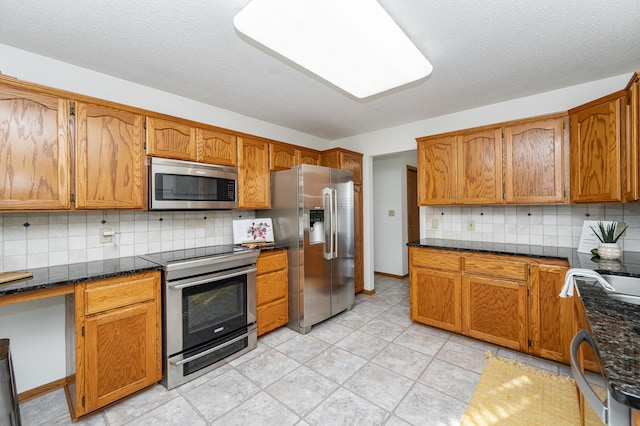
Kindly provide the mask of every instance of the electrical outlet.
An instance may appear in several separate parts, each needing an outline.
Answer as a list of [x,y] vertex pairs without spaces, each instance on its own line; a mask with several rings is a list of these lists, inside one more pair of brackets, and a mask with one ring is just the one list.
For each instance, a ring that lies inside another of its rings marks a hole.
[[100,228],[99,233],[100,243],[112,243],[113,236],[111,228]]
[[467,230],[470,231],[475,231],[475,220],[470,219],[470,220],[467,221]]
[[437,230],[439,227],[439,222],[437,218],[433,218],[435,219],[432,219],[432,229]]

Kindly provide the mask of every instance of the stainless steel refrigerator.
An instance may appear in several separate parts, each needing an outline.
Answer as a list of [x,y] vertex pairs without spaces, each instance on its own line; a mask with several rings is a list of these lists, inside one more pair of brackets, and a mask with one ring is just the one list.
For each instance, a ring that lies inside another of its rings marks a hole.
[[277,242],[288,243],[289,293],[289,327],[305,335],[314,325],[350,308],[354,302],[354,227],[353,172],[305,164],[283,171],[271,172],[272,205],[269,215],[273,221],[274,236]]

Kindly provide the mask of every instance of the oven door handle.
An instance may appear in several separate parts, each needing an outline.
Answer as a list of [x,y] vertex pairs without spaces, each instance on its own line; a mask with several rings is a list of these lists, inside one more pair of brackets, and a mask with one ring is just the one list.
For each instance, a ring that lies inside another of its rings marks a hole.
[[169,361],[172,365],[180,366],[187,363],[208,355],[227,346],[231,345],[249,336],[252,333],[253,329],[252,327],[248,332],[245,333],[219,345],[197,354],[187,358],[181,360],[175,361]]
[[572,375],[579,389],[587,402],[593,409],[593,410],[604,424],[608,424],[608,408],[600,399],[590,386],[580,368],[578,361],[578,351],[581,343],[585,342],[595,349],[594,343],[589,333],[582,328],[572,339],[570,347],[570,360]]
[[207,283],[213,282],[246,274],[255,272],[258,270],[255,268],[248,268],[228,274],[214,276],[199,280],[194,281],[190,279],[178,281],[174,283],[168,285],[169,288],[176,290],[185,288],[193,286],[201,285]]

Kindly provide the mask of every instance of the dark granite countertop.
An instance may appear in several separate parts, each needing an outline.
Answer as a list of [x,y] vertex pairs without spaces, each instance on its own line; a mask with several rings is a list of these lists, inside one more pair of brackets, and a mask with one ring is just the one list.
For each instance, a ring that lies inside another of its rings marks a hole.
[[451,240],[426,238],[406,244],[410,246],[482,253],[512,255],[559,260],[568,260],[571,267],[595,270],[602,273],[640,277],[640,252],[624,252],[621,261],[604,261],[594,258],[591,254],[583,253],[578,253],[576,249],[571,248],[518,244],[467,241],[463,240]]
[[[162,270],[161,266],[136,256],[127,257],[47,267],[30,269],[26,269],[33,273],[34,277],[0,284],[0,297],[7,295],[43,289],[52,288],[69,284],[74,284],[83,282],[149,270]],[[288,249],[290,245],[278,243],[274,246],[261,248],[262,251],[281,249]]]
[[0,284],[0,297],[12,294],[56,287],[71,284],[80,283],[86,281],[122,275],[149,270],[161,269],[160,266],[136,256],[128,257],[55,266],[31,269],[27,270],[33,273],[33,277],[26,279]]
[[[635,305],[610,298],[598,284],[580,283],[578,287],[588,320],[593,332],[594,338],[613,397],[619,402],[640,410],[640,305]],[[513,255],[561,260],[568,260],[571,267],[589,269],[608,274],[640,277],[640,252],[624,252],[621,261],[601,261],[590,254],[578,253],[575,249],[528,245],[464,241],[437,239],[422,239],[407,244],[410,246],[495,254]]]
[[599,285],[578,281],[578,290],[585,308],[586,316],[593,333],[593,338],[602,362],[611,393],[616,401],[640,410],[640,306],[616,300],[608,297],[606,293]]

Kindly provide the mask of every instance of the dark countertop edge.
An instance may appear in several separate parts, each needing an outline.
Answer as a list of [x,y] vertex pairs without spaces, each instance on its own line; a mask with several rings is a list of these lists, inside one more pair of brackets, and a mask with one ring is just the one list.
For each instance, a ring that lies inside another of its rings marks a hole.
[[289,246],[291,245],[282,243],[283,244],[277,243],[273,246],[261,247],[257,248],[262,252],[263,252],[275,250],[288,249],[291,247]]

